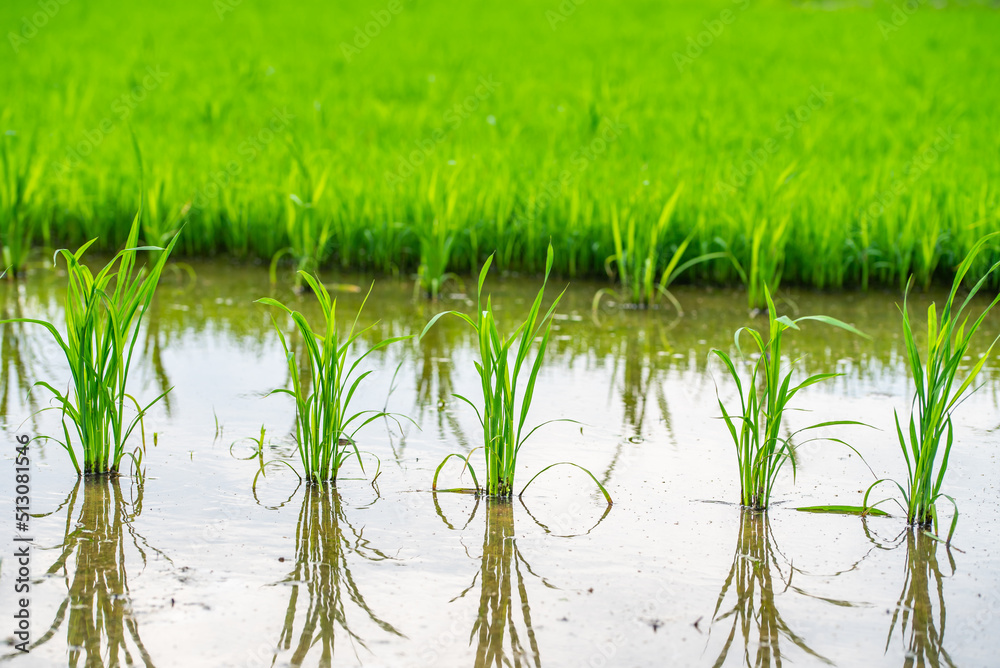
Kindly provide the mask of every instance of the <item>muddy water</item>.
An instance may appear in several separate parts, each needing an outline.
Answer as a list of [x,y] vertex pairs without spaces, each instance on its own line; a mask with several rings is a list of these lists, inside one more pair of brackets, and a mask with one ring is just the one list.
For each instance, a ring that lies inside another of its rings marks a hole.
[[[816,325],[790,336],[789,360],[800,373],[836,370],[844,375],[802,392],[789,426],[839,419],[862,420],[875,428],[847,427],[826,433],[846,439],[868,460],[827,441],[802,445],[796,477],[784,470],[767,516],[740,511],[734,449],[719,418],[716,392],[731,400],[734,391],[708,353],[712,347],[730,347],[736,327],[761,324],[747,316],[742,293],[685,289],[676,293],[686,313],[590,308],[596,285],[574,285],[566,295],[529,421],[570,418],[539,431],[520,453],[519,484],[550,462],[570,460],[593,471],[616,499],[610,513],[583,472],[556,468],[513,504],[429,491],[434,470],[445,454],[472,450],[482,439],[474,412],[450,393],[476,394],[473,340],[457,319],[443,319],[420,344],[410,340],[371,357],[373,374],[357,395],[358,408],[386,409],[410,416],[416,424],[379,421],[362,430],[367,478],[352,464],[335,490],[301,488],[289,469],[273,462],[253,487],[261,461],[295,461],[292,403],[268,392],[287,383],[287,369],[266,309],[251,300],[272,293],[313,315],[315,304],[270,286],[263,270],[200,263],[195,281],[180,273],[167,276],[145,331],[134,384],[144,398],[175,388],[147,419],[147,480],[78,479],[57,443],[32,444],[31,653],[22,655],[5,643],[2,659],[17,665],[296,666],[714,666],[719,665],[996,666],[1000,613],[999,366],[991,361],[980,390],[960,408],[946,491],[959,502],[961,518],[952,550],[906,528],[901,517],[867,519],[796,512],[797,505],[858,504],[873,475],[903,477],[905,470],[892,427],[892,410],[908,411],[909,393],[893,294],[827,295],[791,291],[781,309],[794,314],[824,313],[850,321],[875,337],[871,342]],[[31,416],[47,399],[24,391],[37,379],[64,385],[67,376],[52,343],[27,326],[3,329],[0,427],[4,434],[0,495],[12,510],[14,434],[55,433],[57,415]],[[412,284],[383,278],[368,301],[366,323],[380,317],[371,337],[415,333],[440,308],[473,309],[457,285],[443,306],[412,301]],[[58,277],[38,272],[24,287],[0,286],[4,314],[58,319]],[[17,570],[12,513],[5,510],[0,638],[13,637]],[[530,281],[490,280],[501,319],[522,313],[533,295]],[[443,471],[448,487],[468,486],[457,465]],[[355,309],[362,294],[344,291],[341,308]],[[337,282],[368,286],[364,277],[341,276]],[[993,318],[981,340],[1000,329]],[[263,450],[252,444],[265,427]]]

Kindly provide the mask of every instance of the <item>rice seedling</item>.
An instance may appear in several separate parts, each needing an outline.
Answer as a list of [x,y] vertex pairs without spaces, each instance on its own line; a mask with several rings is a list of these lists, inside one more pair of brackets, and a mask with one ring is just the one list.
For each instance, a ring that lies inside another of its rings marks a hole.
[[[290,316],[303,344],[301,361],[276,320],[272,320],[286,355],[292,388],[275,389],[271,394],[285,394],[294,398],[296,409],[296,443],[307,482],[312,484],[335,483],[341,467],[353,457],[364,471],[361,453],[355,440],[356,431],[380,417],[394,417],[385,411],[366,410],[350,413],[352,400],[362,381],[371,374],[371,369],[354,377],[361,362],[372,353],[410,336],[388,338],[378,341],[353,360],[349,361],[350,348],[374,325],[359,329],[358,324],[362,310],[371,292],[370,288],[347,332],[343,336],[337,331],[336,303],[325,286],[313,275],[301,270],[300,277],[317,297],[322,311],[324,332],[314,331],[303,314],[272,298],[259,298],[258,303],[278,308]],[[300,362],[306,373],[300,371]]]
[[[858,425],[863,423],[847,420],[829,421],[807,426],[782,437],[781,432],[786,410],[790,410],[790,402],[800,390],[838,375],[833,373],[814,374],[795,386],[791,386],[792,368],[782,375],[782,343],[784,330],[798,330],[802,321],[815,321],[834,326],[864,337],[869,337],[850,325],[834,318],[822,315],[802,316],[793,320],[786,316],[778,316],[769,290],[765,284],[764,295],[768,309],[769,325],[767,341],[756,329],[740,327],[733,338],[738,351],[743,355],[740,340],[744,332],[751,338],[757,358],[750,365],[750,376],[741,382],[741,374],[730,355],[718,348],[710,351],[722,361],[735,384],[739,395],[739,411],[729,412],[720,397],[718,401],[726,425],[736,448],[741,490],[740,502],[745,507],[761,510],[767,509],[775,480],[783,465],[790,460],[794,471],[796,465],[794,436],[805,431],[837,425]],[[812,439],[828,440],[848,445],[838,438]]]
[[[470,399],[458,394],[453,395],[473,408],[483,429],[483,447],[486,463],[485,485],[482,489],[467,456],[452,454],[445,458],[435,472],[433,484],[435,489],[442,468],[451,457],[460,457],[472,476],[477,493],[484,490],[489,497],[511,498],[514,492],[514,479],[518,454],[522,446],[538,428],[556,420],[545,422],[524,433],[524,427],[533,398],[536,382],[550,337],[553,314],[566,290],[556,297],[546,313],[539,318],[545,289],[552,267],[554,253],[550,244],[547,253],[545,275],[526,319],[508,336],[501,335],[493,310],[492,296],[488,296],[485,305],[482,298],[483,287],[494,256],[488,258],[480,271],[477,290],[476,319],[456,311],[445,311],[434,316],[423,329],[420,338],[443,316],[450,315],[457,317],[472,327],[478,338],[480,359],[475,365],[480,378],[483,404],[482,412]],[[521,493],[541,474],[556,465],[567,464],[581,469],[593,479],[610,505],[612,500],[604,487],[591,472],[573,463],[562,462],[546,467],[527,483]],[[539,343],[533,362],[527,367],[533,344],[537,339]],[[519,396],[521,374],[526,368],[527,377],[523,385],[523,395]],[[514,352],[514,364],[510,363],[510,352]]]
[[[52,394],[61,413],[63,437],[45,436],[58,443],[67,451],[78,474],[118,473],[122,459],[129,455],[141,476],[144,442],[131,452],[126,452],[126,444],[136,427],[142,428],[144,415],[170,390],[163,392],[143,407],[129,390],[128,381],[142,320],[148,310],[165,264],[178,239],[175,235],[166,248],[139,246],[140,215],[136,213],[125,247],[96,275],[82,261],[83,255],[95,241],[91,240],[74,253],[63,248],[56,253],[67,262],[68,290],[65,300],[66,334],[62,335],[51,322],[29,318],[17,318],[6,321],[38,324],[50,333],[64,354],[71,371],[70,389],[61,392],[48,382],[35,382]],[[140,251],[161,251],[150,269],[135,266]],[[129,419],[128,412],[134,407],[137,413]]]
[[1000,236],[1000,231],[981,237],[959,266],[940,315],[934,302],[928,307],[926,356],[922,359],[910,318],[907,301],[912,282],[906,288],[901,312],[907,360],[915,387],[909,422],[905,430],[895,410],[894,417],[898,441],[907,465],[906,487],[891,479],[879,479],[865,493],[863,504],[867,508],[869,496],[875,487],[885,482],[893,482],[902,495],[901,508],[905,511],[909,524],[938,531],[937,501],[944,498],[951,502],[954,512],[947,538],[949,543],[957,526],[958,512],[955,500],[941,491],[954,441],[953,414],[964,398],[976,389],[973,384],[1000,338],[999,334],[959,383],[959,377],[973,337],[989,313],[1000,301],[1000,295],[996,296],[974,321],[966,310],[992,273],[1000,269],[1000,261],[993,264],[976,282],[960,305],[956,301],[961,285],[980,253],[991,239]]

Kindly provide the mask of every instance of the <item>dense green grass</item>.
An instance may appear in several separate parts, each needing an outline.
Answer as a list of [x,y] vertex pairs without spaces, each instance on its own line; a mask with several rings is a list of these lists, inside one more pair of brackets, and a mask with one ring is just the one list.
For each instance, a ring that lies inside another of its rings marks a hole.
[[[289,247],[303,269],[328,263],[390,271],[416,271],[428,239],[447,244],[447,270],[471,274],[492,251],[501,269],[539,271],[550,236],[561,275],[602,275],[615,251],[611,220],[633,221],[648,239],[672,193],[685,183],[670,225],[658,239],[657,278],[688,234],[697,228],[685,258],[730,250],[741,269],[723,257],[690,269],[690,279],[775,286],[781,281],[822,286],[904,284],[912,271],[921,284],[940,274],[944,281],[982,233],[1000,226],[1000,135],[995,132],[1000,14],[987,6],[935,8],[925,3],[893,25],[893,6],[825,8],[788,2],[583,3],[565,18],[556,1],[464,4],[401,0],[395,14],[381,1],[346,6],[312,1],[288,8],[256,0],[152,4],[66,3],[36,28],[39,4],[18,0],[0,6],[0,137],[4,144],[0,223],[28,230],[36,244],[72,243],[98,237],[106,248],[118,247],[126,235],[140,178],[128,125],[133,129],[145,161],[146,235],[160,238],[181,220],[188,222],[178,252],[268,258]],[[969,274],[980,275],[1000,254],[994,241]],[[345,50],[374,16],[386,24],[367,26],[376,36]],[[17,245],[17,232],[4,228],[2,243]]]

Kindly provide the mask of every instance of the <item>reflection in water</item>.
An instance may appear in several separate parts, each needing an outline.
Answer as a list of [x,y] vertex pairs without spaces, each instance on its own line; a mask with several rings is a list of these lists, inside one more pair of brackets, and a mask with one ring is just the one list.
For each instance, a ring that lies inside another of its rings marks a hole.
[[[421,341],[421,350],[414,357],[416,400],[412,414],[418,424],[427,425],[425,418],[428,411],[433,411],[438,435],[442,440],[449,439],[448,430],[450,429],[456,442],[464,449],[470,448],[470,441],[462,429],[455,413],[447,408],[449,403],[454,401],[452,395],[455,390],[452,374],[455,366],[453,358],[455,341],[448,338],[444,328],[436,327],[428,331]],[[402,455],[401,449],[397,457]]]
[[[62,573],[67,583],[67,594],[47,632],[35,642],[33,648],[50,640],[65,622],[67,629],[68,665],[101,666],[133,665],[138,658],[146,667],[154,664],[140,637],[138,623],[133,615],[125,560],[126,544],[131,543],[146,564],[148,550],[166,558],[161,551],[151,548],[136,531],[132,523],[142,510],[142,485],[137,485],[135,500],[125,500],[118,476],[86,476],[78,481],[64,505],[68,506],[64,539],[60,556],[48,571],[49,575]],[[73,518],[81,486],[83,498],[75,524]],[[69,579],[70,563],[75,554],[75,567],[71,582]]]
[[[390,624],[382,620],[367,604],[351,572],[348,558],[352,555],[371,561],[384,561],[392,558],[369,544],[362,531],[355,529],[345,517],[338,492],[333,485],[307,485],[305,491],[297,525],[295,566],[282,582],[291,585],[291,592],[278,645],[279,652],[294,648],[290,661],[292,666],[301,666],[315,645],[320,645],[319,666],[330,666],[333,660],[337,627],[341,628],[358,658],[356,644],[368,650],[365,640],[350,627],[348,616],[349,602],[360,609],[368,619],[387,633],[400,637],[406,637]],[[300,610],[299,593],[303,586],[309,598],[299,621],[298,641],[296,641],[296,617]]]
[[[827,664],[831,662],[811,649],[802,638],[792,631],[777,609],[776,597],[789,589],[807,596],[805,592],[791,585],[791,577],[795,569],[789,563],[787,575],[782,569],[781,562],[787,561],[773,543],[767,514],[741,508],[740,528],[732,566],[720,592],[712,619],[712,629],[724,623],[732,623],[723,647],[713,666],[724,665],[738,633],[742,636],[742,663],[757,668],[782,665],[782,638],[812,657]],[[731,593],[736,598],[731,607],[722,613],[723,605]],[[751,657],[751,637],[757,636],[755,656]],[[834,605],[849,606],[846,602],[827,599],[821,599]],[[777,592],[775,585],[776,578],[780,584]]]
[[[893,614],[886,645],[887,650],[897,625],[905,647],[904,664],[905,668],[930,666],[956,666],[944,646],[944,639],[946,615],[942,575],[938,567],[937,552],[939,542],[922,531],[906,529],[906,572],[903,588]],[[955,564],[949,549],[945,547],[952,575],[955,571]]]
[[551,589],[555,587],[533,572],[518,548],[514,534],[513,506],[511,501],[486,498],[486,524],[480,570],[469,587],[453,600],[464,597],[480,581],[480,599],[478,612],[469,640],[477,642],[475,668],[510,666],[542,666],[534,627],[531,619],[525,573],[531,574]]
[[149,360],[157,383],[157,394],[162,396],[164,409],[168,418],[172,415],[171,393],[168,391],[171,387],[162,359],[166,336],[161,324],[162,309],[152,309],[146,319],[147,323],[142,357]]
[[641,330],[621,337],[614,358],[609,389],[617,387],[623,406],[625,426],[631,430],[633,439],[642,439],[650,392],[654,390],[661,417],[672,440],[671,420],[663,382],[658,377],[663,367],[658,358],[673,350],[666,336],[667,327],[649,331]]
[[[38,431],[35,416],[39,408],[34,396],[29,393],[32,383],[39,378],[33,363],[38,359],[37,353],[30,346],[38,337],[33,337],[30,329],[37,326],[24,323],[0,323],[0,424],[5,423],[12,409],[17,409],[21,400],[27,399],[33,422],[34,431]],[[0,304],[0,320],[4,320],[25,317],[23,305],[22,284],[5,286]]]

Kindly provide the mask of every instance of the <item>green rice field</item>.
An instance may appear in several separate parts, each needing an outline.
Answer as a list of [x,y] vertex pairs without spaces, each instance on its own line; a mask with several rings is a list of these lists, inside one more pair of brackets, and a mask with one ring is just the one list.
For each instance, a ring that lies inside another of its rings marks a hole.
[[285,2],[240,0],[115,3],[104,0],[3,0],[0,4],[0,502],[0,668],[102,667],[691,668],[873,667],[994,668],[1000,655],[1000,61],[1000,0],[586,0]]
[[[0,9],[6,44],[0,51],[0,132],[3,141],[2,240],[7,255],[97,238],[104,249],[120,247],[142,196],[144,237],[157,244],[183,224],[177,255],[270,259],[281,250],[315,264],[392,273],[415,271],[430,244],[449,242],[446,269],[470,276],[491,252],[502,271],[541,272],[549,239],[555,248],[555,272],[572,278],[617,274],[612,219],[648,237],[670,196],[681,187],[675,213],[655,243],[653,261],[661,271],[672,251],[693,231],[685,257],[715,252],[730,254],[693,267],[683,279],[714,283],[781,282],[820,287],[902,286],[912,272],[918,283],[947,282],[961,258],[982,234],[1000,227],[1000,136],[997,130],[1000,13],[990,4],[733,1],[702,3],[564,1],[456,4],[413,0],[351,4],[305,2],[294,7],[254,0],[126,4],[74,0],[6,1]],[[1000,256],[996,240],[978,260],[979,273]]]

